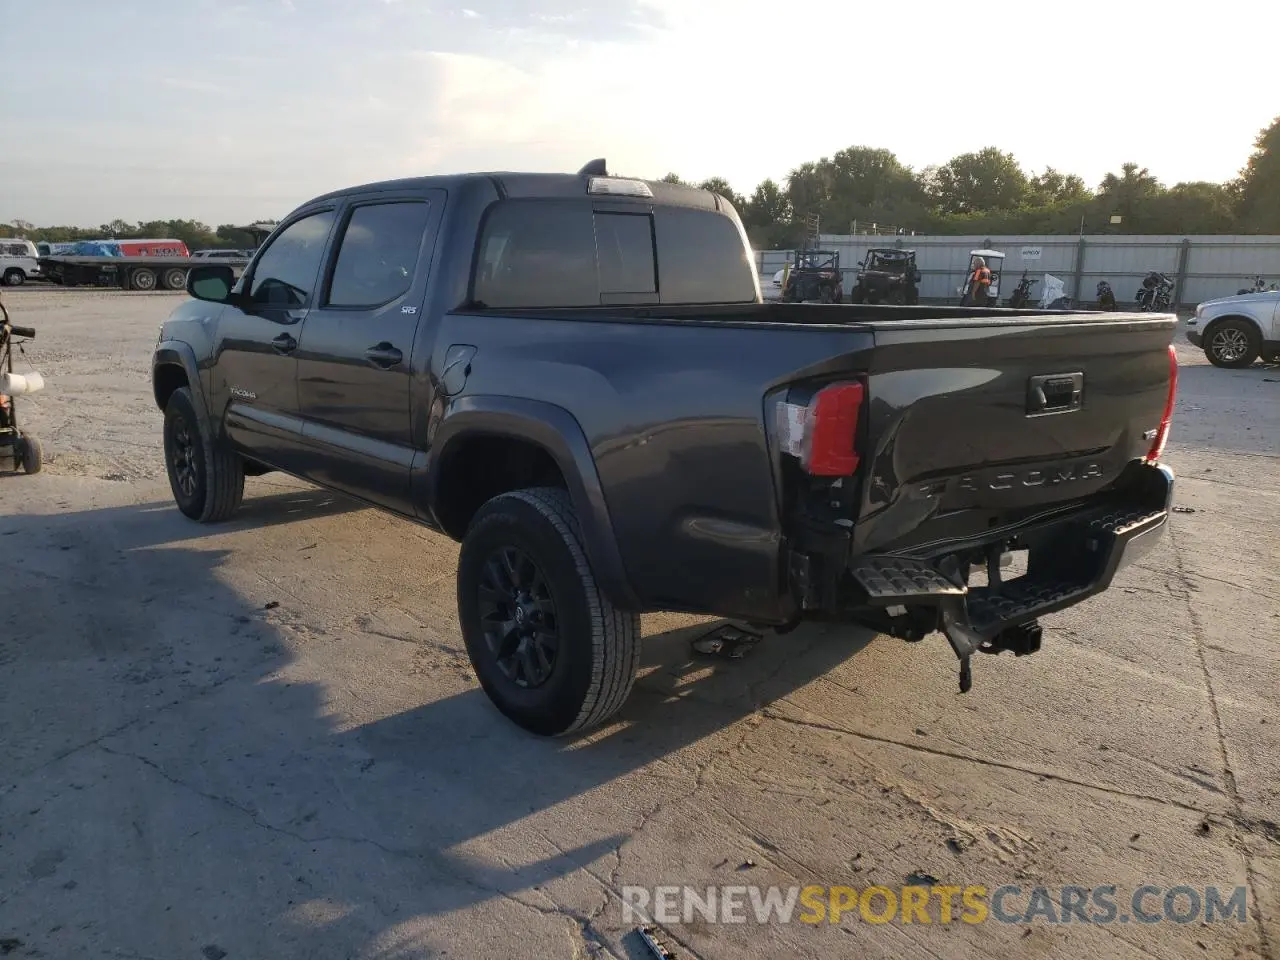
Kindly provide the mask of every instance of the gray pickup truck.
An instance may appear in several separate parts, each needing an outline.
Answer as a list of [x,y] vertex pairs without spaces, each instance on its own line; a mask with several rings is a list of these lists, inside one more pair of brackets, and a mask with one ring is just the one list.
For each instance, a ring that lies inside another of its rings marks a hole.
[[[639,665],[639,613],[667,609],[719,615],[786,630],[809,618],[856,622],[910,641],[941,630],[959,657],[961,690],[969,689],[974,652],[1034,653],[1041,641],[1037,618],[1095,595],[1164,532],[1174,476],[1159,460],[1169,428],[1176,382],[1171,315],[764,303],[740,217],[722,197],[681,186],[609,176],[598,160],[576,175],[476,174],[400,180],[337,191],[307,203],[283,220],[238,280],[225,264],[193,266],[186,300],[163,325],[154,352],[153,381],[172,491],[180,511],[201,523],[229,518],[241,502],[245,477],[282,470],[442,531],[462,544],[456,585],[462,631],[480,684],[502,712],[526,729],[553,736],[605,721],[626,699]],[[1026,572],[1008,577],[1007,557],[1025,550]]]

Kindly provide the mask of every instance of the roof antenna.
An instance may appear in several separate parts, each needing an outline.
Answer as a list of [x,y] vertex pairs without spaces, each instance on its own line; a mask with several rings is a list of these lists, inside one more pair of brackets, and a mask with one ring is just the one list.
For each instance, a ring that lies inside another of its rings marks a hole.
[[591,161],[584,166],[579,172],[578,176],[608,176],[606,160],[602,157]]

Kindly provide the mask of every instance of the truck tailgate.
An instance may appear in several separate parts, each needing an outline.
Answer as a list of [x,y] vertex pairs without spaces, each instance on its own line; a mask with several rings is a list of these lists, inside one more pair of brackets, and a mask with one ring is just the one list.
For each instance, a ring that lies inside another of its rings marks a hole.
[[1127,464],[1146,455],[1166,406],[1171,372],[1169,347],[1176,319],[1162,314],[1077,314],[1069,318],[1032,317],[871,323],[876,342],[867,374],[869,416],[864,461],[867,465],[855,541],[862,550],[895,549],[940,539],[972,537],[992,527],[1094,494],[1115,484]]

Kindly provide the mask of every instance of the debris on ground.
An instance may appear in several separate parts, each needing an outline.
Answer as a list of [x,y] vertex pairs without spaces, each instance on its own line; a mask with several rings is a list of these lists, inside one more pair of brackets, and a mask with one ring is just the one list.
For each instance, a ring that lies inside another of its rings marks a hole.
[[1130,842],[1135,842],[1140,839],[1141,834],[1139,833],[1135,833],[1130,837]]
[[23,940],[16,938],[2,938],[0,941],[0,955],[6,955],[23,946]]
[[1197,512],[1194,508],[1183,506],[1175,506],[1171,509],[1176,513],[1183,513],[1190,514]]
[[726,659],[741,659],[762,640],[761,635],[726,623],[693,640],[691,645],[695,653],[704,656],[714,656]]
[[269,601],[264,605],[264,609],[269,610],[274,609],[280,606],[280,602],[273,600],[274,601]]
[[1211,825],[1208,817],[1204,817],[1197,827],[1197,832],[1201,835],[1208,835],[1211,831]]
[[756,866],[755,860],[748,858],[742,862],[737,869],[741,871],[752,869]]
[[202,948],[201,954],[209,960],[222,960],[227,956],[227,952],[215,944],[209,944]]
[[907,885],[918,886],[935,886],[941,883],[939,879],[931,874],[921,870],[916,870],[907,875],[905,882]]
[[652,956],[661,960],[675,960],[676,954],[660,939],[657,931],[649,927],[638,927],[635,931]]

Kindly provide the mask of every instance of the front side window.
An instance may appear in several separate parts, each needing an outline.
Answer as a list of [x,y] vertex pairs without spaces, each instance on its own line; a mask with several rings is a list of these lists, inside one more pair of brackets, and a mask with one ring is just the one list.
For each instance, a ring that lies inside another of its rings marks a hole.
[[412,281],[427,224],[429,208],[425,202],[407,201],[365,205],[354,209],[344,232],[330,288],[328,304],[335,307],[376,307],[390,302],[407,292]]
[[324,211],[303,217],[286,227],[263,252],[254,269],[249,297],[256,304],[292,308],[304,306],[309,301],[318,275],[326,244],[334,219],[334,211]]

